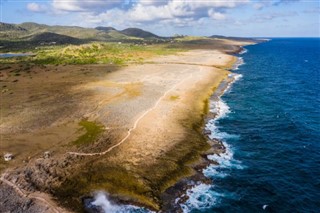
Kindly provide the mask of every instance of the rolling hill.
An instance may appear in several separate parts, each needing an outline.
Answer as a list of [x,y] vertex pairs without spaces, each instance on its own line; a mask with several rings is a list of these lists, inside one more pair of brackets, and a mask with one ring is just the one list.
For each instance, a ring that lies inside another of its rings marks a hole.
[[8,31],[27,31],[27,30],[21,27],[14,24],[12,24],[4,23],[0,22],[0,30],[1,32]]
[[42,24],[35,23],[31,22],[27,22],[19,24],[0,23],[0,40],[6,40],[13,41],[11,40],[22,41],[31,41],[36,40],[46,42],[46,36],[54,42],[53,40],[56,39],[61,43],[66,43],[69,41],[76,41],[76,39],[80,40],[89,41],[110,41],[144,39],[156,39],[160,37],[150,32],[148,32],[138,28],[130,28],[120,31],[112,27],[105,27],[101,26],[96,28],[86,28],[74,26],[59,26],[57,25],[53,26]]
[[111,27],[104,27],[101,26],[94,28],[101,31],[109,32],[112,31],[117,31],[115,28]]
[[38,44],[76,44],[81,43],[81,40],[76,38],[64,35],[48,32],[43,32],[45,33],[40,33],[33,36],[30,40],[32,42]]
[[147,31],[141,30],[143,29],[135,28],[128,28],[119,32],[121,32],[121,33],[126,35],[129,36],[141,38],[148,39],[152,39],[153,37],[153,39],[162,38],[154,34]]

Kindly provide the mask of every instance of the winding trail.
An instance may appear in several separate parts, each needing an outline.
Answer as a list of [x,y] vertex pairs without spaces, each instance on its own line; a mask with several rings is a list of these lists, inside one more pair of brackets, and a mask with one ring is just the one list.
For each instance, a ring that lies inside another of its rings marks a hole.
[[113,150],[115,148],[119,146],[127,140],[130,136],[132,131],[136,129],[138,125],[139,122],[150,112],[156,108],[159,104],[167,95],[169,93],[175,89],[193,76],[191,73],[189,76],[182,80],[177,84],[176,84],[164,93],[157,101],[154,105],[154,106],[150,108],[146,111],[140,116],[137,119],[134,124],[132,128],[129,129],[126,136],[118,143],[110,147],[106,150],[102,152],[93,153],[89,153],[71,152],[67,152],[67,154],[78,156],[89,156],[104,155],[109,152]]
[[3,173],[0,178],[0,181],[6,184],[14,189],[21,197],[33,199],[37,200],[45,204],[48,208],[52,210],[52,212],[58,213],[67,212],[61,209],[62,208],[57,207],[55,203],[49,199],[45,198],[45,197],[43,194],[35,192],[36,193],[29,193],[18,187],[17,185],[6,179],[5,180],[5,175],[8,173]]
[[[153,107],[150,108],[146,111],[140,116],[137,119],[134,123],[133,127],[129,129],[126,136],[118,143],[110,147],[106,150],[102,152],[94,153],[87,153],[71,152],[67,152],[67,154],[79,156],[89,156],[104,155],[119,146],[127,140],[130,136],[132,131],[136,129],[140,121],[150,112],[156,108],[159,104],[167,95],[167,94],[171,92],[186,81],[192,78],[193,74],[190,74],[190,75],[176,84],[164,93],[156,102]],[[14,189],[21,197],[33,199],[37,200],[43,203],[51,210],[55,213],[59,213],[66,212],[66,211],[60,208],[52,201],[48,198],[46,198],[43,194],[35,192],[34,193],[25,191],[15,184],[5,178],[7,174],[5,171],[0,177],[0,181],[6,184]]]

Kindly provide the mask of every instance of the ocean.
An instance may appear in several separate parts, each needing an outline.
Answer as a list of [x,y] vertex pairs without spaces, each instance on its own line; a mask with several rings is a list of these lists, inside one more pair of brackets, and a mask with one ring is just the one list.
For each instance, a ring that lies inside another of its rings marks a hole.
[[209,166],[204,173],[213,180],[213,185],[201,184],[188,191],[189,199],[182,207],[185,212],[320,212],[320,52],[320,38],[282,38],[246,47],[246,54],[238,55],[244,63],[233,71],[237,74],[238,79],[219,100],[211,103],[213,112],[219,108],[219,116],[207,124],[206,128],[212,131],[210,137],[221,139],[227,148],[226,154],[209,156],[209,158],[219,162],[218,166]]

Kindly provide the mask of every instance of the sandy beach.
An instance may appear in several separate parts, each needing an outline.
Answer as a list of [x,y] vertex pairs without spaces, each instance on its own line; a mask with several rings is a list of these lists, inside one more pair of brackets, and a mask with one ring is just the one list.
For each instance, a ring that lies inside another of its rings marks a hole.
[[[208,99],[230,72],[226,70],[235,62],[235,57],[227,54],[220,50],[191,50],[177,54],[149,59],[143,63],[120,68],[106,65],[66,66],[48,66],[41,71],[39,67],[31,68],[31,77],[10,77],[5,73],[2,77],[13,93],[2,94],[0,132],[1,130],[1,149],[3,153],[14,153],[15,159],[10,162],[0,162],[2,176],[0,193],[2,210],[9,211],[12,202],[26,203],[23,212],[42,212],[45,207],[47,212],[55,212],[61,207],[58,211],[81,211],[82,207],[81,199],[85,196],[90,196],[96,191],[106,191],[117,200],[141,205],[154,210],[161,210],[163,203],[161,197],[166,190],[183,178],[195,175],[194,165],[201,160],[201,155],[211,148],[202,132],[203,122],[208,109]],[[72,145],[73,141],[85,134],[85,130],[78,125],[83,119],[97,123],[104,128],[102,132],[91,144]],[[42,158],[45,151],[52,153],[49,158]],[[242,45],[238,41],[230,45]],[[40,197],[49,202],[42,202]]]

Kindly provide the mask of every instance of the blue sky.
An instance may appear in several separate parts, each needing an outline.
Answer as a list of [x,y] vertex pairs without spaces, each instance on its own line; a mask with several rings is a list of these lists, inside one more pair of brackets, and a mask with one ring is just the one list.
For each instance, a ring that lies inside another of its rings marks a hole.
[[55,25],[70,25],[87,27],[106,26],[111,26],[119,29],[123,29],[129,27],[137,27],[149,30],[160,35],[186,34],[191,35],[216,35],[264,37],[320,37],[320,3],[316,0],[301,1],[297,0],[194,0],[89,0],[85,1],[81,0],[7,0],[1,0],[1,21],[9,23],[35,22],[44,24]]

